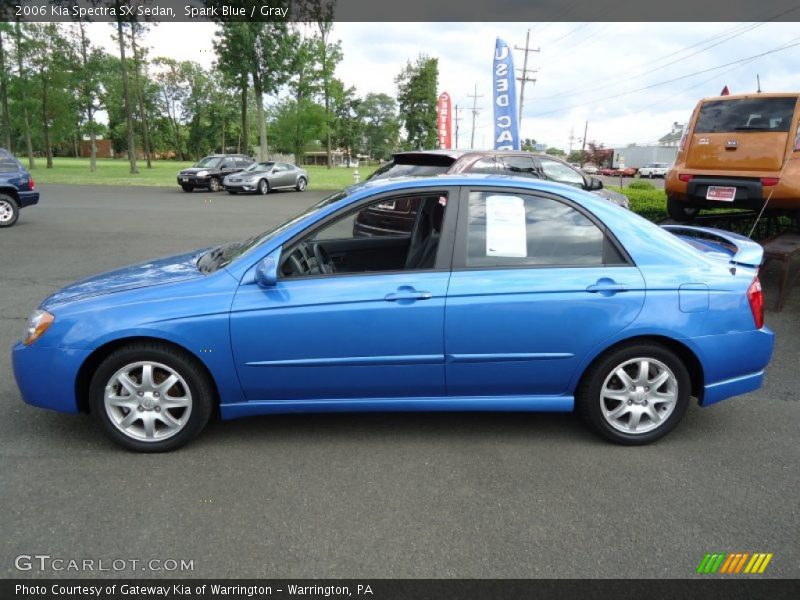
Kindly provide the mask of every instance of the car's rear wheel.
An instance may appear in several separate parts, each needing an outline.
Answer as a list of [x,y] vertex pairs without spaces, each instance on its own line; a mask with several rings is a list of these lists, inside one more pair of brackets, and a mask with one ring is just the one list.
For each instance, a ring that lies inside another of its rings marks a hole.
[[304,177],[300,177],[296,185],[296,189],[298,192],[302,192],[306,189],[307,185],[307,181]]
[[690,206],[683,202],[677,200],[671,197],[668,197],[667,202],[667,211],[669,216],[676,221],[681,222],[688,222],[694,219],[699,213],[699,208]]
[[221,190],[222,188],[220,180],[217,178],[211,178],[209,181],[209,189],[210,191],[215,193]]
[[182,190],[185,192],[189,193],[193,192],[194,188],[193,186],[189,185],[181,185]]
[[269,184],[267,180],[263,179],[259,181],[257,188],[258,193],[262,195],[265,195],[269,193]]
[[6,194],[0,194],[0,228],[11,227],[16,223],[19,217],[19,208],[17,202],[10,196]]
[[101,364],[90,383],[89,396],[91,411],[109,438],[127,449],[142,452],[159,452],[173,450],[183,445],[199,434],[209,420],[215,400],[213,386],[208,376],[193,357],[185,352],[168,346],[154,343],[132,343],[113,352]]
[[576,392],[576,409],[590,426],[603,436],[617,443],[628,445],[639,445],[649,443],[662,437],[675,427],[685,413],[690,397],[691,380],[687,368],[676,354],[664,346],[648,343],[620,347],[600,357],[585,373]]

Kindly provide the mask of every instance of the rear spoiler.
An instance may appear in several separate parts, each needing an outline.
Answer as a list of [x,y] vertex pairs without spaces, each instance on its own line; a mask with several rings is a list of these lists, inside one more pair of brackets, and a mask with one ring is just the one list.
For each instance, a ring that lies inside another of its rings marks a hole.
[[761,265],[763,258],[763,249],[761,245],[744,236],[731,232],[713,228],[679,225],[662,225],[661,227],[679,237],[684,238],[695,247],[707,253],[719,255],[726,254],[730,264],[757,267]]

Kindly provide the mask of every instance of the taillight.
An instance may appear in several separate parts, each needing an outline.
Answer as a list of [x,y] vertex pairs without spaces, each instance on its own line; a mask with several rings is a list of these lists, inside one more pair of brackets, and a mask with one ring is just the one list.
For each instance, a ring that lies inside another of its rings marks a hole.
[[35,187],[35,183],[33,178],[31,177],[29,180],[29,189],[30,191],[34,191]]
[[779,182],[779,178],[775,177],[764,177],[760,179],[760,180],[763,186],[774,186],[778,184]]
[[747,291],[747,297],[755,323],[757,329],[761,329],[764,324],[764,304],[762,290],[758,276],[756,276],[750,285]]
[[678,177],[681,182],[688,182],[692,180],[694,176],[695,175],[689,174],[679,174]]

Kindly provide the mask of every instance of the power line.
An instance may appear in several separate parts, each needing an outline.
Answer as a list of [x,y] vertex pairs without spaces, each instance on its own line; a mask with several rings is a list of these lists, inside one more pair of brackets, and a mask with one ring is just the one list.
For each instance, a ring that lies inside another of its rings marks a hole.
[[800,36],[790,40],[786,45],[779,47],[751,56],[724,64],[677,77],[631,90],[585,102],[562,106],[553,110],[536,113],[529,116],[541,116],[560,112],[569,109],[588,105],[625,96],[671,83],[738,64],[744,63],[800,45],[796,40],[800,40]]

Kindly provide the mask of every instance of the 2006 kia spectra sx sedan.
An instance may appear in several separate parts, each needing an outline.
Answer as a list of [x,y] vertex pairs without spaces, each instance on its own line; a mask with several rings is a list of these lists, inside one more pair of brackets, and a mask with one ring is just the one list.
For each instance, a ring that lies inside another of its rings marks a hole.
[[[29,404],[66,412],[91,412],[113,440],[130,449],[153,452],[178,448],[200,432],[217,406],[223,419],[273,413],[341,411],[579,411],[592,427],[613,441],[639,445],[662,437],[679,422],[692,396],[703,406],[759,388],[772,352],[773,333],[763,325],[763,301],[756,270],[762,259],[762,247],[733,233],[691,227],[661,228],[590,193],[560,184],[522,178],[473,175],[369,182],[328,197],[283,225],[245,241],[121,269],[68,286],[46,299],[30,318],[25,338],[13,348],[14,373],[24,398]],[[408,234],[353,236],[359,211],[400,202],[413,204],[416,221]]]

